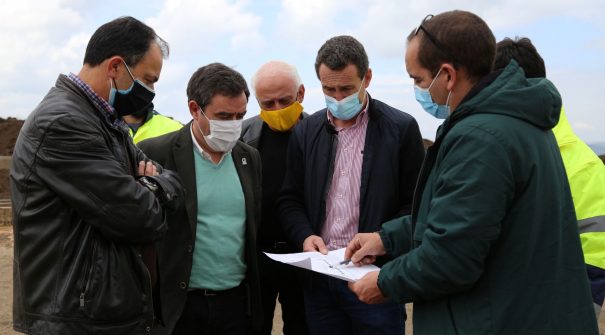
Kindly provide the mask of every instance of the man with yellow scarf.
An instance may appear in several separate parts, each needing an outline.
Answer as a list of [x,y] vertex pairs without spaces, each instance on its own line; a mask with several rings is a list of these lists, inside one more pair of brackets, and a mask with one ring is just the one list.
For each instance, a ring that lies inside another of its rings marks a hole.
[[[241,137],[243,141],[259,150],[262,163],[262,217],[258,239],[261,251],[272,253],[283,253],[298,252],[296,248],[288,243],[278,218],[276,207],[276,202],[286,170],[286,153],[291,130],[299,120],[305,117],[302,105],[305,89],[295,67],[287,63],[279,61],[270,61],[260,67],[252,79],[251,84],[261,111],[260,115],[244,120]],[[308,334],[305,318],[301,269],[276,262],[261,253],[259,261],[259,267],[261,279],[261,290],[264,320],[261,334],[271,334],[276,299],[279,295],[284,325],[283,331],[285,335],[296,334]]]

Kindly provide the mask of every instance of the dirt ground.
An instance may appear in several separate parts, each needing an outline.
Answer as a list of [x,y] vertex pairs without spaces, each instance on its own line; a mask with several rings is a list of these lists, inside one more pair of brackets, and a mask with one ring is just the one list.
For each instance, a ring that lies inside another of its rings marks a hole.
[[19,334],[12,330],[12,266],[13,256],[12,227],[8,226],[0,226],[0,269],[2,269],[0,272],[0,334],[6,335]]
[[[4,269],[0,273],[0,334],[5,335],[15,335],[19,333],[13,331],[11,324],[12,324],[12,274],[13,246],[12,227],[8,226],[0,226],[0,269]],[[272,334],[275,335],[282,335],[281,310],[277,305]],[[603,309],[599,321],[600,335],[605,335],[605,309]],[[411,335],[413,332],[411,321],[406,322],[406,334]],[[406,308],[408,315],[408,320],[411,320],[412,312],[412,304],[407,304]]]
[[[14,145],[24,121],[9,117],[8,119],[0,118],[0,156],[12,156]],[[8,167],[2,166],[8,162],[0,161],[0,199],[4,199],[9,197],[8,176]]]
[[22,126],[24,121],[9,117],[8,119],[0,118],[0,156],[9,156],[12,154],[15,141]]

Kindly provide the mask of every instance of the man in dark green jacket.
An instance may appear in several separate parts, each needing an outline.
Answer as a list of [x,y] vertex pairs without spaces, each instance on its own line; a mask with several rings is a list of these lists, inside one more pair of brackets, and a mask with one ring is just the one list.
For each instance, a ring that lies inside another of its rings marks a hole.
[[573,205],[564,169],[555,139],[550,129],[557,123],[562,101],[555,87],[546,79],[527,80],[515,62],[499,72],[491,72],[495,51],[495,38],[483,20],[472,13],[454,11],[427,17],[409,36],[405,67],[416,85],[416,98],[427,112],[446,119],[437,132],[435,144],[429,149],[415,194],[412,215],[386,222],[379,233],[357,234],[349,245],[346,254],[356,264],[370,262],[377,255],[388,254],[396,258],[350,286],[362,301],[375,304],[388,298],[403,303],[414,302],[414,334],[599,334],[584,267]]

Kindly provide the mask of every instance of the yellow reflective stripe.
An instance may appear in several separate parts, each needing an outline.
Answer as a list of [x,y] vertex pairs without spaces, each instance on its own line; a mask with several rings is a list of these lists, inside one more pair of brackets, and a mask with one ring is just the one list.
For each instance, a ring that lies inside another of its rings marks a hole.
[[580,234],[580,237],[585,260],[585,263],[600,268],[605,269],[605,232],[589,232]]

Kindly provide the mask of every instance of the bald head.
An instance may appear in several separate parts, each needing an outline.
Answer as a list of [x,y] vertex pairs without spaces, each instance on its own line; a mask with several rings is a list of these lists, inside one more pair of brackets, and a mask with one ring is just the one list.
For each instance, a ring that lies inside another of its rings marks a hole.
[[290,105],[295,101],[302,102],[304,95],[304,89],[297,71],[295,67],[287,63],[280,61],[270,61],[260,67],[252,79],[252,86],[260,107],[266,110],[275,110],[284,108]]

